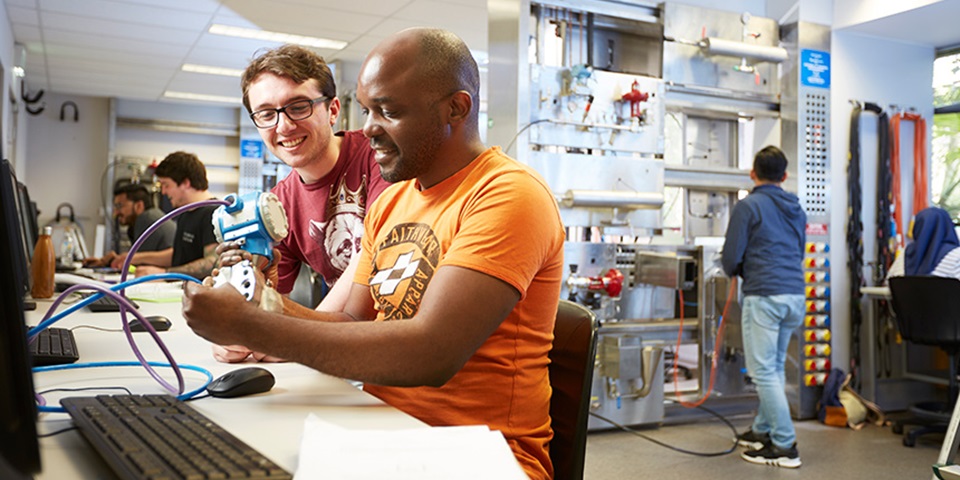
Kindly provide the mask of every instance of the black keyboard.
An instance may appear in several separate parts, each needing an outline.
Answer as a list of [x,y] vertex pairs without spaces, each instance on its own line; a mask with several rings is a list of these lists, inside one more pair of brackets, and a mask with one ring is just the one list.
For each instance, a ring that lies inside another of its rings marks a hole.
[[[111,297],[104,295],[85,306],[92,312],[119,312],[119,304],[114,301]],[[132,303],[135,308],[139,308],[138,304],[132,300],[127,299]],[[87,294],[84,296],[89,296],[94,294]]]
[[101,395],[94,397],[73,397],[61,399],[61,404],[67,411],[82,434],[121,479],[226,479],[241,478],[264,479],[291,479],[290,474],[188,405],[168,395]]
[[76,362],[79,358],[79,354],[73,333],[68,329],[51,327],[43,330],[30,342],[29,347],[33,366],[40,366],[67,364]]

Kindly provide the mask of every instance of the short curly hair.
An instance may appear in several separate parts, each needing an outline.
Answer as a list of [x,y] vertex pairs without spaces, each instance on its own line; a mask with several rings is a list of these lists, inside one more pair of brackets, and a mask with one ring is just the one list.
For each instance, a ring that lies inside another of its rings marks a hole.
[[181,151],[177,151],[166,156],[162,162],[155,168],[155,175],[159,177],[171,178],[178,185],[182,184],[185,179],[189,179],[192,187],[198,190],[208,190],[208,182],[204,165],[195,154]]

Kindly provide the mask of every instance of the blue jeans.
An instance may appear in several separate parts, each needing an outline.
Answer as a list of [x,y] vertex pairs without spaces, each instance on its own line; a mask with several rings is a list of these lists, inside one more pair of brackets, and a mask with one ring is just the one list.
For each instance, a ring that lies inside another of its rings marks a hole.
[[782,448],[790,448],[796,440],[796,436],[785,391],[785,368],[786,352],[792,333],[802,322],[805,311],[805,299],[803,295],[775,295],[771,296],[744,296],[742,311],[742,331],[747,371],[756,387],[760,403],[757,415],[751,429],[757,433],[769,433],[773,444]]

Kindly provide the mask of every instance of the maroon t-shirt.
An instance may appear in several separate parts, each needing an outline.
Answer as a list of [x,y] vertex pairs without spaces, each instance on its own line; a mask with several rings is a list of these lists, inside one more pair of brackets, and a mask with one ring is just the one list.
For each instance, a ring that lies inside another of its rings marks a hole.
[[318,181],[308,185],[303,183],[295,170],[272,189],[286,209],[290,233],[277,247],[283,256],[278,267],[279,278],[278,291],[285,294],[291,291],[299,272],[301,262],[305,262],[323,277],[328,286],[332,286],[344,271],[352,255],[360,251],[364,217],[369,206],[389,184],[382,178],[368,139],[359,131],[337,132],[342,138],[338,160],[332,171]]

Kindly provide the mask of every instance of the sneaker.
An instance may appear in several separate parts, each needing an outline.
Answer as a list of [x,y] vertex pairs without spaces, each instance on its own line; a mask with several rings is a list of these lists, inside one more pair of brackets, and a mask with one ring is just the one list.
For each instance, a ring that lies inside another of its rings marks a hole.
[[797,447],[795,442],[790,448],[785,449],[776,446],[771,443],[758,450],[741,452],[741,458],[749,462],[764,465],[768,465],[787,468],[799,468],[801,464]]
[[761,434],[753,432],[752,429],[748,429],[748,430],[736,436],[738,446],[746,447],[752,450],[758,450],[771,443],[769,433],[763,433]]

